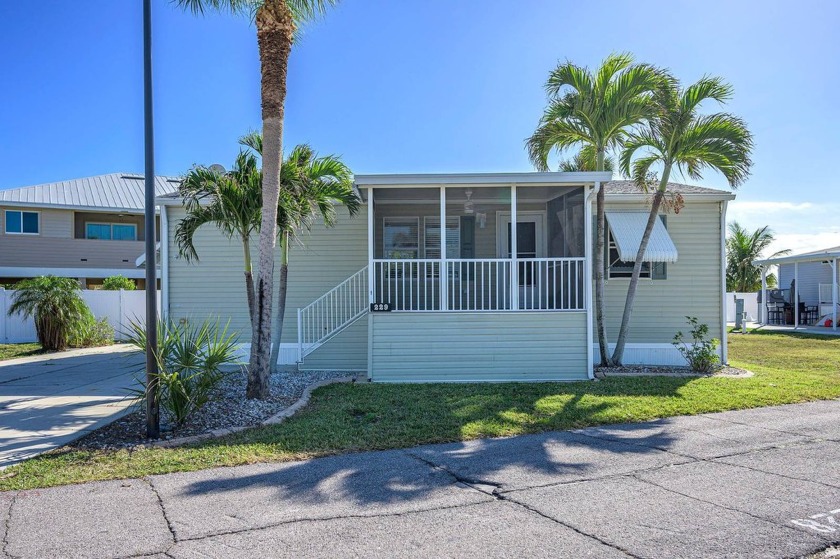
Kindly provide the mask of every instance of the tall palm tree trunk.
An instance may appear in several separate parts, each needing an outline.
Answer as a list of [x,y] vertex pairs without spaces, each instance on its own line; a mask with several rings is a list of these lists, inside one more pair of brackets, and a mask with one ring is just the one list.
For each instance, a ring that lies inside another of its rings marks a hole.
[[283,328],[283,324],[285,313],[288,282],[289,252],[289,233],[285,232],[281,234],[280,244],[281,258],[279,274],[278,300],[277,302],[278,306],[275,318],[275,322],[273,334],[271,357],[271,370],[275,372],[278,368],[278,361]]
[[[602,183],[596,196],[596,227],[595,272],[595,301],[596,329],[601,360],[600,366],[608,366],[610,362],[604,312],[605,286],[605,261],[604,263],[606,222],[605,215],[605,188]],[[596,171],[603,171],[605,155],[603,148],[596,151]],[[591,347],[586,349],[591,352]]]
[[659,187],[654,196],[650,212],[635,261],[627,293],[621,324],[612,359],[613,365],[621,365],[631,316],[644,257],[656,220],[659,219],[658,213],[662,203],[669,178],[671,167],[666,164]]
[[252,330],[254,327],[256,311],[255,306],[256,302],[255,297],[252,261],[250,247],[250,239],[246,237],[242,239],[243,245],[245,268],[244,272],[246,288],[247,300],[250,322]]
[[282,158],[282,140],[287,71],[295,27],[291,12],[285,0],[266,0],[258,10],[256,16],[256,25],[262,77],[261,87],[263,130],[263,170],[262,215],[259,246],[259,270],[255,293],[255,316],[252,338],[246,398],[266,399],[269,394],[270,361],[271,347],[271,324],[275,249],[277,226],[277,216]]

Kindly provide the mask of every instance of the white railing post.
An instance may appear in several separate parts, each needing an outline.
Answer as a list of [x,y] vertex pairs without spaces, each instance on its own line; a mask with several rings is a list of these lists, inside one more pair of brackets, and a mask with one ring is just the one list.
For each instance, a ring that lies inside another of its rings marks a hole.
[[832,329],[837,330],[837,315],[838,293],[838,278],[837,267],[838,259],[834,258],[832,261]]
[[510,192],[511,198],[511,220],[510,224],[511,230],[510,241],[511,275],[511,292],[510,294],[512,310],[519,310],[519,284],[518,253],[517,224],[517,194],[516,185],[512,183]]
[[449,309],[448,296],[448,282],[449,272],[446,260],[447,256],[446,251],[446,243],[447,239],[446,230],[446,187],[441,184],[440,191],[440,258],[439,283],[441,308],[439,310],[443,311]]
[[302,309],[298,308],[297,311],[297,321],[298,343],[298,357],[297,362],[300,363],[303,361],[303,341],[302,318]]
[[374,199],[373,188],[368,188],[368,202],[367,206],[368,214],[368,297],[368,303],[371,304],[375,302],[374,292],[375,278],[375,274],[373,262],[374,258]]
[[799,325],[799,277],[798,270],[799,272],[799,263],[795,261],[794,266],[794,273],[795,277],[794,282],[794,288],[792,296],[793,300],[794,310],[794,329],[798,329]]

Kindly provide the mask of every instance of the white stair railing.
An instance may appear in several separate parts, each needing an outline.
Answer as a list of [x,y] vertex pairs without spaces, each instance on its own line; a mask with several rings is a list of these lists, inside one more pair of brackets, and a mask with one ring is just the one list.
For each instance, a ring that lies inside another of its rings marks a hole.
[[366,266],[305,307],[298,309],[297,323],[298,339],[298,361],[302,362],[304,358],[332,337],[367,313],[369,309],[368,278],[368,269]]

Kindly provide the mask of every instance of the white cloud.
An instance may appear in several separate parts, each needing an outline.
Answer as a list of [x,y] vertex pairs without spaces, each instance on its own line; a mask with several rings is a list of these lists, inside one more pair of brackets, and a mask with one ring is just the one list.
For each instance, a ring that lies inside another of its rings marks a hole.
[[788,202],[766,201],[745,201],[735,200],[730,203],[728,213],[731,218],[737,221],[739,217],[755,216],[759,215],[764,216],[768,214],[778,214],[787,212],[802,213],[813,211],[815,205],[809,202],[798,203]]

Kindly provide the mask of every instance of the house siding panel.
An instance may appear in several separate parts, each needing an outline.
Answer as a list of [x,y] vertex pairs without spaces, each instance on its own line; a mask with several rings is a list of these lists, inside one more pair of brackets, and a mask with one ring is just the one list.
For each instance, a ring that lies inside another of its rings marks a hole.
[[[240,343],[249,343],[251,336],[244,283],[242,245],[236,240],[226,239],[212,224],[198,230],[195,241],[200,260],[189,263],[177,257],[178,251],[174,241],[175,228],[184,214],[183,208],[168,207],[169,275],[169,309],[171,318],[198,320],[211,316],[230,321],[230,328],[240,334]],[[357,216],[351,219],[345,208],[337,208],[338,220],[336,227],[328,228],[315,223],[310,231],[302,233],[300,239],[291,247],[287,303],[281,343],[297,343],[297,308],[305,306],[368,264],[366,206],[363,206]],[[323,368],[357,370],[365,369],[367,360],[367,328],[365,319],[361,319],[307,357],[304,368],[311,369]],[[256,276],[257,238],[251,246]]]
[[[721,245],[720,202],[696,202],[689,199],[680,213],[667,213],[667,229],[678,250],[678,262],[667,264],[667,279],[659,280],[641,279],[638,284],[627,343],[670,343],[677,331],[687,331],[686,316],[693,316],[709,326],[711,336],[722,340]],[[615,342],[621,322],[629,279],[608,279],[605,296],[605,310],[608,340]],[[606,210],[649,209],[642,204],[620,204],[607,201]]]
[[4,244],[20,237],[35,237],[33,236],[9,235],[5,233],[6,229],[5,222],[5,210],[36,211],[40,213],[40,232],[38,236],[48,238],[73,238],[73,212],[68,210],[31,208],[10,206],[0,206],[0,233],[4,238]]
[[371,314],[373,336],[371,377],[373,381],[392,382],[460,382],[578,380],[587,378],[586,334],[586,314],[555,312],[529,313],[395,313]]

